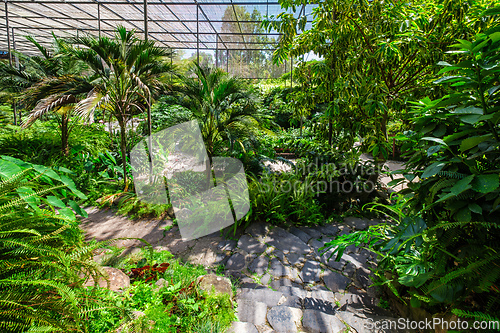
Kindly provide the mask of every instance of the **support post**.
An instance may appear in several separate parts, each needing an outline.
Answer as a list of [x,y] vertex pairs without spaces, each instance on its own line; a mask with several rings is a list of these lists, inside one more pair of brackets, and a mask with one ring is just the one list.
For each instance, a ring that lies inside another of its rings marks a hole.
[[[16,52],[16,48],[15,37],[14,28],[12,28],[12,36],[13,48],[14,52]],[[17,55],[15,57],[15,65],[18,70],[19,70],[20,66],[19,68],[19,59]]]
[[229,49],[226,49],[226,72],[229,73]]
[[196,19],[197,43],[197,63],[199,67],[199,55],[200,57],[199,50],[199,44],[200,40],[199,35],[199,5],[197,1],[195,1],[196,3]]
[[218,36],[216,36],[216,43],[215,58],[215,67],[218,68]]
[[291,56],[291,60],[290,75],[290,79],[291,89],[293,86],[293,56]]
[[10,41],[11,43],[10,36],[9,22],[8,15],[8,3],[9,2],[5,1],[5,18],[7,37],[8,46],[9,60],[9,65],[12,66],[12,61],[11,46]]
[[101,17],[100,8],[101,6],[99,2],[97,2],[97,11],[98,27],[98,36],[101,37]]
[[144,2],[144,28],[145,40],[148,41],[148,4],[147,0],[143,0]]

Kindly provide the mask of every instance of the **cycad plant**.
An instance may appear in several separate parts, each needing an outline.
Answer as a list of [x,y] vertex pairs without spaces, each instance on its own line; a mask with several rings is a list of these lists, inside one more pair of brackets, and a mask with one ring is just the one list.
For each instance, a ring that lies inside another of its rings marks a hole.
[[40,52],[42,56],[21,57],[23,67],[19,69],[6,65],[0,66],[0,71],[4,76],[0,81],[0,85],[14,99],[19,101],[27,110],[31,110],[26,120],[23,124],[24,129],[30,126],[36,121],[49,115],[58,121],[61,132],[61,148],[63,155],[69,155],[68,137],[76,121],[70,122],[71,118],[76,115],[75,109],[88,110],[88,102],[92,100],[87,98],[94,93],[92,78],[83,74],[86,67],[83,62],[75,60],[64,53],[64,42],[54,36],[54,48],[50,50],[40,44],[32,37],[26,37]]
[[85,331],[84,314],[100,306],[94,302],[93,307],[85,307],[77,287],[89,276],[97,277],[101,271],[100,267],[91,259],[92,250],[103,244],[84,245],[81,234],[76,222],[75,212],[81,215],[87,215],[71,198],[76,196],[84,198],[83,194],[76,189],[74,183],[64,174],[42,166],[26,163],[3,155],[0,159],[0,332],[23,332],[27,331],[50,332]]
[[262,129],[261,125],[264,120],[256,105],[256,96],[253,91],[248,88],[242,80],[231,76],[220,69],[213,69],[205,68],[195,65],[193,70],[194,76],[186,77],[182,79],[183,84],[180,90],[183,95],[182,104],[189,108],[200,123],[202,133],[209,158],[225,149],[233,152],[236,144],[245,152],[245,143],[254,141],[258,130]]
[[100,81],[96,88],[97,93],[88,101],[96,104],[91,109],[99,108],[113,116],[118,122],[121,131],[120,136],[120,145],[125,186],[128,187],[126,167],[127,146],[126,141],[126,127],[133,115],[142,113],[148,110],[152,98],[165,89],[168,76],[174,71],[169,59],[173,51],[156,46],[154,41],[142,40],[136,37],[134,30],[128,31],[123,27],[118,27],[114,38],[89,36],[72,39],[72,43],[76,46],[67,49],[74,58],[85,62],[98,77]]

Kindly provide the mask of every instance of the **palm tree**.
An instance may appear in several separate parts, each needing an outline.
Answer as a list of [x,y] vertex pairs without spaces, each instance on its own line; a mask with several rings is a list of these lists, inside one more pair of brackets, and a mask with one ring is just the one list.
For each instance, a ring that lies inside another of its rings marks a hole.
[[87,103],[88,94],[93,94],[93,85],[90,78],[81,74],[85,69],[82,63],[71,58],[63,52],[64,42],[54,36],[54,46],[52,51],[38,43],[33,37],[26,38],[35,45],[41,53],[41,56],[23,57],[23,67],[18,69],[8,65],[1,66],[0,71],[4,76],[0,83],[3,90],[13,100],[19,100],[28,110],[32,110],[23,124],[23,128],[29,127],[37,120],[42,118],[51,112],[59,122],[61,130],[61,150],[64,155],[69,155],[68,140],[72,127],[69,122],[71,116],[75,114],[75,109],[79,109]]
[[256,103],[256,96],[252,90],[248,89],[244,81],[231,76],[220,69],[213,69],[205,68],[195,65],[194,70],[194,77],[186,77],[182,79],[183,84],[180,89],[184,97],[180,99],[182,104],[190,109],[200,123],[202,133],[205,143],[210,162],[215,153],[228,149],[231,153],[235,148],[235,143],[245,151],[245,144],[254,140],[264,120],[262,115],[258,111]]
[[117,120],[121,130],[120,141],[125,187],[126,191],[128,187],[126,168],[126,127],[128,122],[134,114],[142,113],[150,108],[151,98],[155,96],[165,88],[165,80],[173,71],[173,67],[167,59],[172,55],[172,51],[155,46],[155,41],[141,40],[135,36],[135,30],[128,31],[123,27],[118,27],[114,38],[87,36],[73,39],[72,42],[75,46],[67,49],[73,57],[86,63],[99,78],[100,82],[96,89],[99,93],[93,95],[94,109],[99,108],[113,116]]

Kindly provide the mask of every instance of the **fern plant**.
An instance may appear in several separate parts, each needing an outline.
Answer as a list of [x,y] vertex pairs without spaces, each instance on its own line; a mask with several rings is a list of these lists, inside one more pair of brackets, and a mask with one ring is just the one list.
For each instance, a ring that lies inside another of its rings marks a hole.
[[42,166],[28,163],[2,155],[0,162],[0,331],[5,332],[45,331],[74,332],[86,331],[85,315],[90,311],[94,311],[102,306],[95,302],[89,306],[83,306],[82,292],[77,288],[91,275],[96,282],[98,276],[103,275],[102,269],[92,259],[92,251],[103,244],[84,245],[82,235],[77,223],[75,213],[86,217],[86,213],[71,199],[77,197],[84,199],[84,195],[76,189],[74,183],[64,174]]

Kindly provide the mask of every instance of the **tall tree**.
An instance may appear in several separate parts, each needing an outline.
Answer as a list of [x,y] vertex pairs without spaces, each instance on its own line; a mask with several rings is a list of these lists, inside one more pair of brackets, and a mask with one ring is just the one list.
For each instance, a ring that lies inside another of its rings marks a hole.
[[154,41],[147,41],[136,38],[134,30],[128,31],[121,26],[116,29],[115,38],[87,36],[73,39],[74,47],[67,48],[71,55],[77,59],[84,61],[101,80],[96,89],[99,93],[94,95],[93,103],[97,103],[94,108],[98,107],[111,114],[118,122],[120,129],[120,145],[125,185],[125,190],[129,189],[126,168],[127,163],[126,126],[133,115],[144,112],[151,103],[151,99],[164,89],[167,76],[173,72],[173,67],[170,63],[170,58],[172,51],[155,46]]
[[[435,73],[435,66],[442,58],[443,52],[455,39],[471,34],[490,23],[490,19],[482,19],[476,14],[495,1],[481,1],[423,0],[416,2],[372,0],[309,1],[297,0],[279,0],[283,9],[292,11],[292,13],[284,12],[263,23],[268,30],[275,29],[283,34],[278,48],[274,53],[274,59],[278,62],[283,62],[290,56],[299,56],[312,51],[323,57],[330,66],[335,79],[343,84],[333,86],[332,99],[342,95],[352,105],[357,106],[358,114],[365,118],[367,110],[379,135],[382,140],[387,140],[387,126],[392,110],[407,97],[426,85],[431,74]],[[306,29],[306,16],[298,17],[296,12],[305,4],[315,4],[313,11],[313,22],[311,28]],[[334,91],[338,86],[344,86],[340,90]]]

